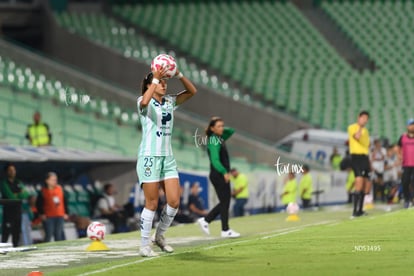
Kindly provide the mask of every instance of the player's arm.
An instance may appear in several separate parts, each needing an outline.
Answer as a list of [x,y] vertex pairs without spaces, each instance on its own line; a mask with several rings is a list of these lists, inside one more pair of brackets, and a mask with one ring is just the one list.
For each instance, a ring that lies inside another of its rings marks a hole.
[[225,127],[223,131],[222,138],[225,140],[229,139],[234,133],[235,131],[234,129],[229,127]]
[[177,70],[176,74],[175,76],[179,77],[179,78],[183,85],[185,89],[185,90],[179,93],[176,98],[176,105],[180,105],[181,104],[189,99],[197,93],[197,89],[196,88],[190,80],[184,76]]
[[157,86],[157,84],[165,75],[167,71],[167,68],[163,67],[162,68],[156,71],[152,72],[153,74],[153,78],[152,82],[148,87],[143,96],[141,102],[140,100],[139,106],[140,110],[141,110],[148,106],[149,103]]

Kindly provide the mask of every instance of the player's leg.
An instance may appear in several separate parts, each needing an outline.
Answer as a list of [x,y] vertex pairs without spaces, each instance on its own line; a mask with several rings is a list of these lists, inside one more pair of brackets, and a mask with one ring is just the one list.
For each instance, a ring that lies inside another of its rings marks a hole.
[[137,172],[140,183],[144,193],[145,201],[145,205],[142,211],[140,220],[141,238],[141,242],[140,255],[146,257],[152,257],[157,255],[151,248],[151,241],[150,239],[153,221],[157,207],[158,207],[159,192],[160,170],[159,157],[149,156],[142,156],[138,158],[137,167]]
[[159,255],[152,251],[151,246],[150,248],[151,241],[150,239],[154,216],[158,205],[159,189],[159,182],[150,182],[148,183],[142,183],[142,187],[144,192],[145,198],[145,205],[143,210],[141,213],[140,223],[141,235],[141,244],[140,255],[146,257],[158,256]]
[[164,234],[173,221],[178,211],[181,190],[178,178],[168,178],[161,182],[161,185],[165,191],[167,203],[163,209],[161,213],[159,224],[158,224],[154,238],[154,243],[161,248],[164,252],[171,253],[175,250],[165,242]]

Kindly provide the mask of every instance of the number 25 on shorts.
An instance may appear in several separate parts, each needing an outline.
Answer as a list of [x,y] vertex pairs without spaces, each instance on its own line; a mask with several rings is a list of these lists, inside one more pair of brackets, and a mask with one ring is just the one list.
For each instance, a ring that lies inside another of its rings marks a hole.
[[144,160],[144,167],[153,167],[153,162],[154,160],[153,159],[155,158],[151,157],[145,157]]

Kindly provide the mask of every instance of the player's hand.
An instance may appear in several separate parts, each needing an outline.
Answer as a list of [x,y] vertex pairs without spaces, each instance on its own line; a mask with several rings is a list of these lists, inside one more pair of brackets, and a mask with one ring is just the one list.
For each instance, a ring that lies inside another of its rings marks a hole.
[[228,173],[224,174],[224,179],[226,183],[229,183],[230,181],[230,175],[231,174]]
[[69,218],[67,214],[66,215],[65,213],[63,217],[66,222]]
[[163,66],[159,70],[152,72],[153,74],[153,78],[155,78],[159,80],[164,78],[165,77],[168,70],[168,68]]

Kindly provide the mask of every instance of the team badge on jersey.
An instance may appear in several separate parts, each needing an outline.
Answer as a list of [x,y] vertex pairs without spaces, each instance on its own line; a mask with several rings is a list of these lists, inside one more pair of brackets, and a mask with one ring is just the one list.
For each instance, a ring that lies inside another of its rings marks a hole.
[[144,173],[144,174],[146,177],[150,177],[152,173],[150,167],[146,167]]

